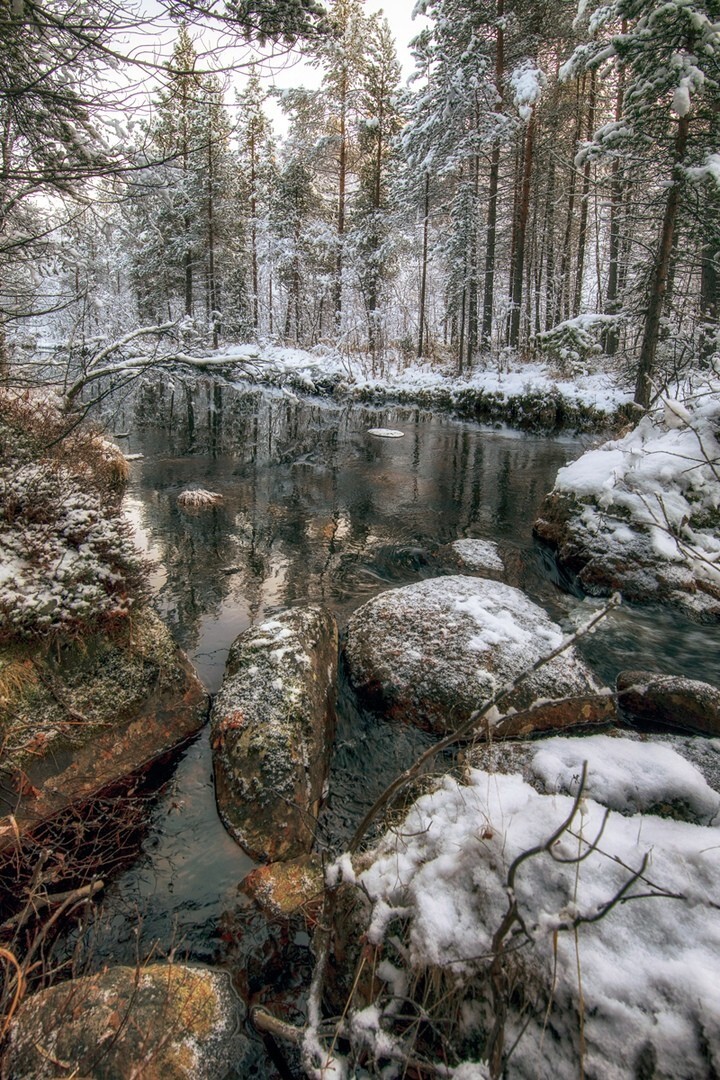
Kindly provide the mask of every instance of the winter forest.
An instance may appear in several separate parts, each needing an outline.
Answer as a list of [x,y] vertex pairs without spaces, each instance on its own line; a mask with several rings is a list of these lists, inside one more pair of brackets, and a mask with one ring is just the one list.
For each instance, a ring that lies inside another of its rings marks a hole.
[[720,1064],[720,0],[387,0],[260,0],[0,0],[0,1080],[651,1080],[717,1080]]
[[[545,356],[571,368],[602,354],[634,384],[636,402],[648,405],[654,381],[707,362],[715,347],[718,297],[718,135],[716,29],[712,5],[690,3],[601,5],[428,2],[416,4],[424,23],[411,44],[414,72],[403,81],[392,34],[382,13],[366,13],[361,0],[337,0],[324,12],[318,4],[239,4],[222,13],[182,2],[171,9],[178,27],[169,56],[151,59],[143,38],[153,25],[112,6],[7,7],[3,12],[2,313],[4,366],[39,333],[80,353],[96,341],[154,325],[182,326],[183,342],[208,348],[261,338],[307,348],[326,343],[348,354],[366,354],[377,371],[388,353],[453,363],[457,375],[513,357]],[[272,55],[294,48],[318,74],[319,86],[272,92]],[[268,114],[270,101],[283,115],[283,135],[277,135]]]

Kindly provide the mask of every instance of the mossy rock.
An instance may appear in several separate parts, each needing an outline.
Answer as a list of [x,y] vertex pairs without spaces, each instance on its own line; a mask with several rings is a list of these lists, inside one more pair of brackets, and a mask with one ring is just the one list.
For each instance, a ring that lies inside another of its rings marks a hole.
[[[168,630],[154,612],[145,608],[115,635],[99,634],[46,647],[11,646],[0,649],[0,772],[5,790],[15,793],[4,800],[0,793],[0,810],[13,813],[22,831],[145,766],[199,730],[207,716],[208,698],[184,655],[177,649]],[[5,838],[0,830],[0,850]]]
[[241,634],[230,649],[223,684],[212,709],[212,742],[217,801],[221,819],[232,836],[257,861],[272,862],[296,858],[311,849],[334,736],[338,634],[334,617],[321,607],[288,610]]
[[249,1075],[244,1069],[258,1054],[241,1030],[245,1012],[225,973],[207,968],[157,963],[144,968],[117,967],[45,989],[24,1001],[14,1021],[3,1071],[4,1080],[49,1080],[65,1074],[102,1080],[124,1080],[131,1076],[142,1076],[143,1080],[218,1080]]

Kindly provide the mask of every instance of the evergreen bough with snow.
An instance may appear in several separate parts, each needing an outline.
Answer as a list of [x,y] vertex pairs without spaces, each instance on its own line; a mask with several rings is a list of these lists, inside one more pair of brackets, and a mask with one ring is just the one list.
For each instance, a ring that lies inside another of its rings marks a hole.
[[61,633],[72,635],[106,628],[125,617],[146,595],[146,562],[133,545],[130,526],[122,515],[119,502],[127,471],[123,456],[97,433],[77,427],[50,403],[27,395],[0,394],[0,619],[0,644]]

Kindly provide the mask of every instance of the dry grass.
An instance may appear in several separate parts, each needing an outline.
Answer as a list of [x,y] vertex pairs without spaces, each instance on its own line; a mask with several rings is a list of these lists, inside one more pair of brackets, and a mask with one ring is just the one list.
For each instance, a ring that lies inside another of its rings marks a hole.
[[52,399],[39,393],[0,390],[0,459],[32,460],[60,466],[71,476],[80,481],[83,488],[97,494],[104,503],[117,504],[123,494],[129,475],[129,468],[122,452],[94,427],[88,424],[78,425],[75,419],[64,414]]
[[6,707],[19,696],[25,693],[29,688],[37,683],[37,674],[32,661],[28,659],[14,659],[4,660],[0,656],[0,710]]

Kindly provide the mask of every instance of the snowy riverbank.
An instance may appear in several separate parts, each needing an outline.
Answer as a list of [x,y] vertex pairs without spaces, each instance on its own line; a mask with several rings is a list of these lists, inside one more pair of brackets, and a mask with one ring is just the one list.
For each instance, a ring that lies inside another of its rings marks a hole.
[[452,411],[464,418],[486,423],[501,423],[536,432],[553,432],[566,429],[583,432],[607,431],[626,421],[631,395],[611,374],[600,371],[583,373],[564,379],[548,365],[539,362],[500,364],[459,376],[453,365],[445,368],[429,362],[407,361],[399,356],[373,364],[367,356],[346,356],[324,347],[309,351],[270,345],[241,345],[214,355],[214,360],[247,366],[247,378],[269,385],[280,386],[288,392],[330,395],[340,400],[376,404],[391,402]]

